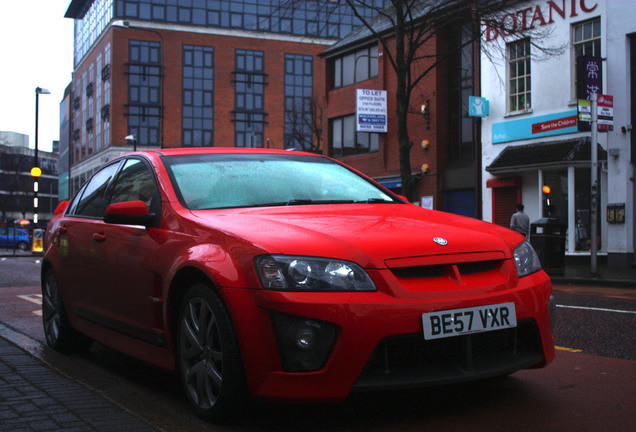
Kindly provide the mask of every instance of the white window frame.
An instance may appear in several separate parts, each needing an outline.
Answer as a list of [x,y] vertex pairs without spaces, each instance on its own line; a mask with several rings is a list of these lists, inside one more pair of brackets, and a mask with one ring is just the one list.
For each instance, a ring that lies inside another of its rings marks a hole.
[[[532,107],[531,88],[531,45],[529,37],[507,44],[507,100],[507,113],[519,113],[531,111]],[[517,49],[520,47],[524,48],[521,55],[517,54]],[[521,86],[522,90],[518,90]]]
[[[595,18],[571,24],[571,55],[572,59],[571,64],[572,77],[571,82],[571,91],[572,99],[576,99],[576,72],[577,46],[598,40],[599,53],[594,52],[595,50],[591,53],[583,52],[583,55],[597,56],[601,56],[602,48],[602,36],[601,17],[595,17]],[[577,40],[577,28],[583,28],[592,23],[592,37],[588,38],[585,38],[584,33],[582,40]],[[594,37],[594,29],[598,27],[598,34]]]

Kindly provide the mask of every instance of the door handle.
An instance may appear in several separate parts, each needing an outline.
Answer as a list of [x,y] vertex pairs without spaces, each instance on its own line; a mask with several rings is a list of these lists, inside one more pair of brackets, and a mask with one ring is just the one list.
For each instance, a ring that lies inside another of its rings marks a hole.
[[100,243],[105,241],[106,240],[106,236],[103,234],[99,233],[95,233],[92,235],[92,239],[96,242]]

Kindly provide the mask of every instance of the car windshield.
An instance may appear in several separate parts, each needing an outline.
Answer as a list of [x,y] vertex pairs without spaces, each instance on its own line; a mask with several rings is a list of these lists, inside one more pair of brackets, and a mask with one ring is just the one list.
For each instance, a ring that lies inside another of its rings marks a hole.
[[400,202],[388,193],[344,166],[326,158],[299,155],[243,154],[201,154],[164,157],[164,161],[182,204],[191,210],[265,206],[300,205],[334,203],[389,203]]

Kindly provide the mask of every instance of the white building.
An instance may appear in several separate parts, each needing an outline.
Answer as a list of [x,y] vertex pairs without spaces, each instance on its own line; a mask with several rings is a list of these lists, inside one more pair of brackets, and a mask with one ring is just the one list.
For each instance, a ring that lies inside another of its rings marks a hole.
[[[590,262],[591,133],[578,131],[577,99],[583,91],[603,85],[597,93],[613,96],[613,131],[598,133],[599,158],[598,257],[600,264],[607,257],[607,266],[627,266],[633,264],[635,238],[634,221],[636,143],[632,133],[632,124],[636,123],[634,110],[636,98],[636,0],[537,0],[519,3],[500,18],[512,32],[488,29],[481,53],[481,96],[489,101],[489,115],[482,120],[483,212],[484,220],[507,225],[517,203],[523,203],[531,222],[550,215],[567,228],[566,262]],[[545,55],[539,48],[557,48],[558,54]],[[549,195],[541,191],[544,184],[551,188]],[[577,64],[583,67],[577,79]]]

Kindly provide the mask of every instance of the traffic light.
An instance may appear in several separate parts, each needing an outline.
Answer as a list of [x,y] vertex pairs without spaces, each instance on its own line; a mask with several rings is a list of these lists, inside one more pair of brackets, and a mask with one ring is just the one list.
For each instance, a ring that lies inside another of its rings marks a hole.
[[36,166],[31,169],[31,175],[34,177],[40,177],[42,173],[42,171],[40,167]]

